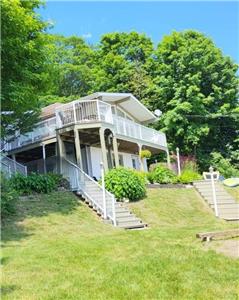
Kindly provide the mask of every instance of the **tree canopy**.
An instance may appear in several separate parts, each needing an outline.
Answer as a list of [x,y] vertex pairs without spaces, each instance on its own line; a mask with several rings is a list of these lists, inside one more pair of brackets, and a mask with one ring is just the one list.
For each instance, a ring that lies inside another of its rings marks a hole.
[[27,1],[13,0],[2,0],[1,3],[1,54],[2,62],[1,66],[2,84],[1,100],[2,116],[2,130],[1,132],[3,136],[11,134],[19,129],[23,132],[28,130],[35,122],[38,115],[40,105],[38,99],[39,90],[44,89],[44,81],[42,75],[44,72],[44,60],[45,56],[44,45],[44,37],[43,33],[46,25],[33,10],[41,4],[38,0]]
[[212,40],[200,33],[191,30],[183,32],[173,32],[170,36],[165,36],[156,49],[154,59],[152,63],[151,73],[156,90],[154,96],[150,99],[149,104],[152,109],[160,108],[163,112],[163,116],[158,123],[157,128],[162,128],[167,134],[168,139],[173,148],[179,146],[184,154],[190,153],[199,154],[202,152],[208,154],[212,151],[218,150],[225,154],[230,146],[238,135],[239,122],[238,107],[238,78],[236,74],[238,67],[229,57],[223,55],[220,49],[216,47]]

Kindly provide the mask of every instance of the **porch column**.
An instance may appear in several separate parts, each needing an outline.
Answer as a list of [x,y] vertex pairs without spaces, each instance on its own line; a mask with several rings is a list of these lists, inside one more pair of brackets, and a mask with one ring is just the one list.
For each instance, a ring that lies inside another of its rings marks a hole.
[[42,144],[42,150],[43,164],[43,169],[45,175],[47,173],[46,166],[46,153],[45,144]]
[[12,154],[12,158],[14,162],[14,173],[18,172],[17,171],[16,162],[16,158],[15,154]]
[[142,158],[141,160],[140,153],[142,149],[142,145],[140,144],[138,144],[139,150],[139,154],[140,168],[141,171],[144,171],[144,167],[143,160]]
[[116,168],[119,167],[119,159],[118,148],[117,139],[114,133],[113,136],[113,149],[115,161],[115,166]]
[[170,158],[169,151],[167,148],[166,152],[167,158],[167,164],[169,169],[171,169],[171,165]]
[[62,140],[60,134],[57,133],[56,138],[57,136],[57,148],[58,152],[59,166],[59,173],[62,174],[62,159],[64,156],[64,145]]
[[105,172],[108,171],[108,166],[107,157],[106,148],[105,141],[104,132],[104,128],[101,127],[99,130],[100,140],[102,155],[103,164]]
[[74,128],[74,136],[75,142],[76,158],[77,164],[80,168],[84,168],[82,166],[82,158],[81,153],[80,142],[79,133],[78,129]]

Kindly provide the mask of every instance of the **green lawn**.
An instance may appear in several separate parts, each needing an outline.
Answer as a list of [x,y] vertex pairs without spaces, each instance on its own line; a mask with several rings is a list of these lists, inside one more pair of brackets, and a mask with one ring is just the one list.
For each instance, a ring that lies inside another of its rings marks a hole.
[[235,187],[232,188],[230,187],[225,187],[225,188],[228,192],[230,194],[237,200],[238,203],[239,201],[239,186]]
[[66,192],[60,192],[34,198],[37,201],[23,201],[18,204],[17,214],[5,222],[2,230],[3,258],[2,256],[3,272],[2,284],[3,288],[3,299],[53,299],[87,299],[107,300],[118,299],[122,300],[143,299],[149,300],[160,299],[193,299],[238,299],[238,275],[239,265],[238,260],[218,254],[212,250],[207,251],[203,245],[195,236],[197,232],[230,228],[236,226],[220,220],[216,220],[209,209],[198,196],[193,189],[153,189],[148,191],[148,197],[143,200],[129,205],[146,222],[150,225],[149,230],[125,231],[104,223],[87,207],[83,204],[78,202],[75,196]]

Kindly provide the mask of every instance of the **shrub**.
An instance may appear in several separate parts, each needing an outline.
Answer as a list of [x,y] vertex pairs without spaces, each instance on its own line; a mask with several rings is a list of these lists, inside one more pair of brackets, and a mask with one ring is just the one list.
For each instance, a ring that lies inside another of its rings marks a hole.
[[147,175],[147,180],[148,178],[149,183],[153,184],[154,182],[154,176],[153,172],[149,172]]
[[15,209],[15,202],[18,198],[18,193],[12,187],[9,180],[2,174],[1,175],[1,217],[3,217],[12,213],[14,213]]
[[149,159],[152,155],[150,151],[148,150],[141,150],[140,153],[140,158],[143,159],[141,158],[145,158]]
[[69,181],[65,178],[64,179],[63,175],[54,173],[48,173],[48,176],[51,176],[54,180],[57,186],[58,187],[62,187],[68,190],[69,188],[70,190],[70,185]]
[[143,184],[147,184],[148,180],[147,182],[147,175],[148,173],[143,171],[135,170],[133,170],[136,175],[140,178],[141,181],[142,179]]
[[226,178],[235,177],[239,177],[239,170],[234,167],[230,162],[230,160],[223,157],[220,153],[214,152],[212,153],[211,154],[212,159],[211,161],[211,165],[218,170],[220,174],[224,176]]
[[188,169],[184,169],[181,174],[182,175],[178,176],[178,180],[180,183],[184,183],[185,184],[190,183],[194,181],[202,179],[202,177],[198,172]]
[[153,181],[159,183],[165,184],[170,183],[176,183],[177,181],[177,177],[173,171],[162,165],[159,165],[154,169],[153,174]]
[[132,201],[140,199],[144,197],[146,193],[146,190],[145,185],[142,179],[135,172],[135,171],[121,167],[113,169],[112,169],[106,174],[105,179],[105,185],[107,190],[111,192],[115,195],[116,199],[121,200],[124,198],[126,198]]
[[57,185],[57,180],[59,180],[55,178],[51,175],[47,174],[36,174],[32,173],[32,174],[28,176],[24,176],[20,174],[17,174],[13,177],[11,179],[12,186],[19,192],[23,194],[30,194],[31,192],[42,193],[48,193],[56,189]]

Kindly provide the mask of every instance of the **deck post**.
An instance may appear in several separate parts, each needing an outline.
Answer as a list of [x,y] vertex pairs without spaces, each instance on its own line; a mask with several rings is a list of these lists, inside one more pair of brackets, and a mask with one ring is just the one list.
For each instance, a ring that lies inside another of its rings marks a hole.
[[145,171],[144,168],[144,166],[143,159],[141,159],[140,154],[141,154],[142,146],[141,144],[138,144],[139,150],[139,154],[140,168],[141,171]]
[[171,169],[171,165],[170,156],[168,148],[166,151],[167,159],[167,165],[169,169]]
[[82,167],[82,158],[81,153],[80,142],[79,133],[78,129],[74,128],[74,138],[75,142],[76,158],[77,164],[81,169]]
[[115,161],[115,166],[116,168],[119,167],[119,159],[118,148],[117,139],[114,133],[113,136],[113,149]]
[[47,173],[46,166],[46,153],[45,144],[42,144],[42,150],[43,164],[43,169],[45,175]]
[[56,133],[57,143],[58,154],[59,162],[59,173],[62,174],[62,159],[64,155],[63,150],[64,152],[64,147],[63,142],[59,133]]
[[99,130],[100,140],[102,155],[102,157],[104,169],[105,172],[108,171],[108,165],[107,158],[106,147],[105,140],[104,131],[105,129],[101,127]]

